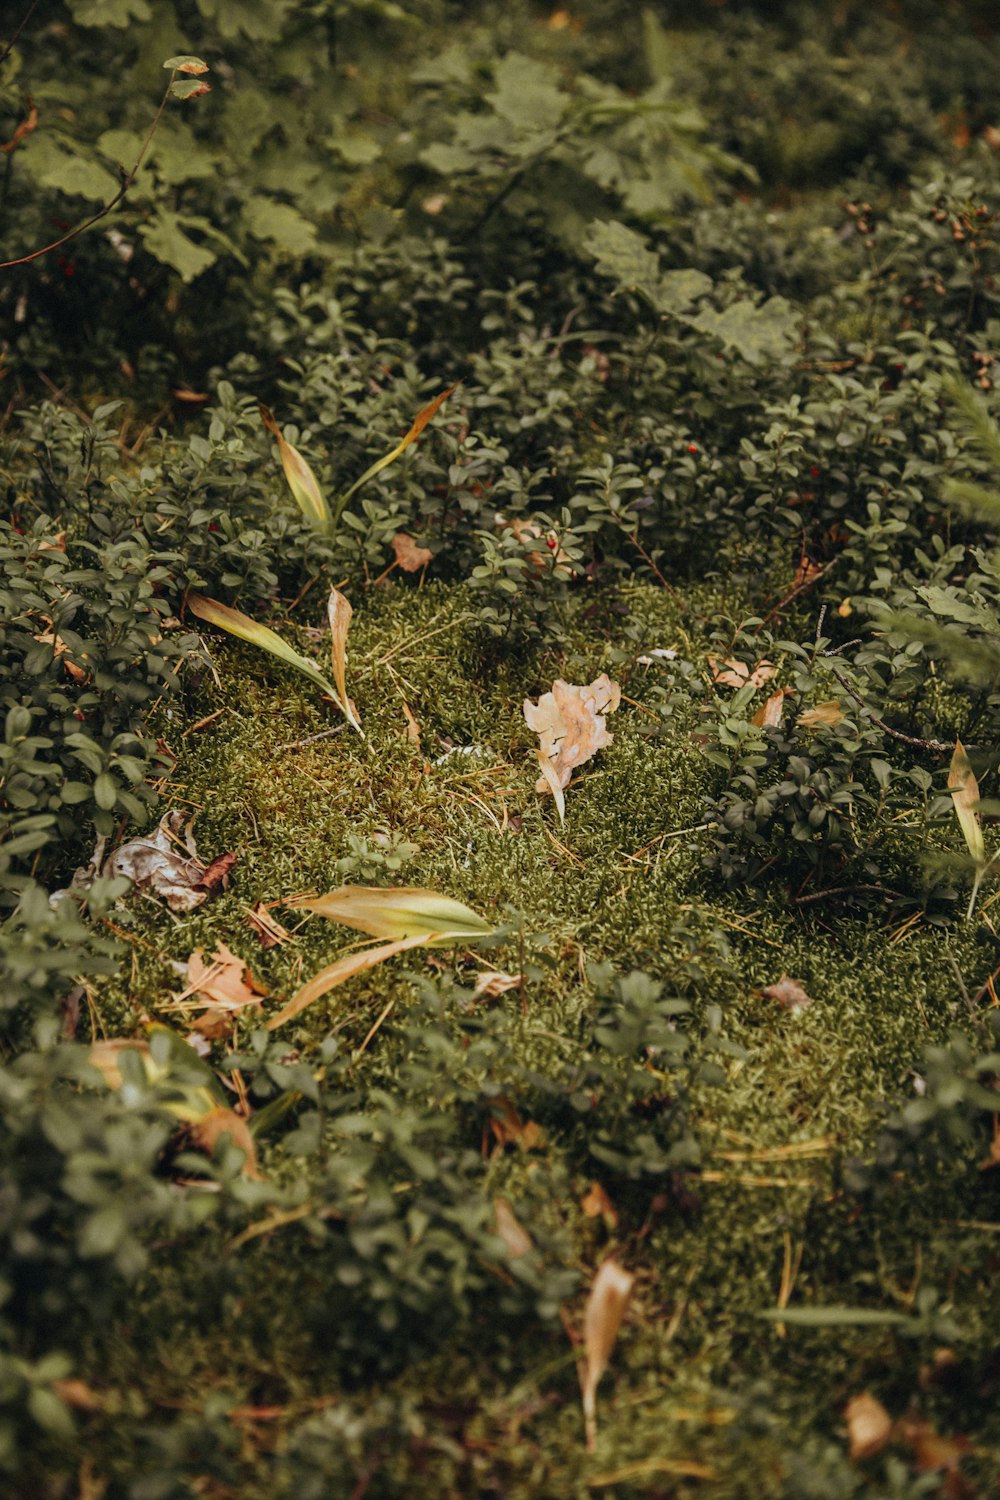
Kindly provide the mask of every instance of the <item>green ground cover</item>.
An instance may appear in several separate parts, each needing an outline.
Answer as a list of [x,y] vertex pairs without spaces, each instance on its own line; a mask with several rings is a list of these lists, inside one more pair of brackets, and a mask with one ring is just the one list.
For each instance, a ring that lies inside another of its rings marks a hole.
[[[993,866],[1000,701],[1000,426],[992,375],[1000,320],[998,52],[986,6],[574,6],[199,1],[195,17],[137,0],[70,0],[0,47],[4,320],[0,622],[0,1493],[51,1500],[465,1495],[984,1499],[999,1489],[997,892]],[[302,985],[364,937],[295,903],[344,886],[423,887],[471,907],[490,935],[400,952],[273,1023]],[[545,789],[524,702],[604,674],[622,689],[607,744],[573,770],[562,817]],[[363,736],[316,680],[209,623],[199,595],[239,608],[335,679],[327,612],[331,588],[351,600],[345,681]],[[597,1392],[597,1438],[588,1447],[580,1398],[602,1265],[632,1278],[628,1306]],[[160,824],[181,897],[124,875]],[[378,470],[420,411],[457,382],[415,441]],[[165,108],[139,170],[131,175],[172,59]],[[94,213],[94,226],[39,257],[32,251]],[[310,467],[283,471],[276,429]]]

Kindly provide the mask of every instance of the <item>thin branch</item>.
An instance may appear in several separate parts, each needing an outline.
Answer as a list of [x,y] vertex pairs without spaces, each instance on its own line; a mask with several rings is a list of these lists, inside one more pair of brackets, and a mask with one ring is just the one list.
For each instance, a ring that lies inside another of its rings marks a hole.
[[637,531],[633,534],[618,515],[612,513],[612,518],[619,526],[641,555],[656,577],[672,596],[679,605],[683,611],[687,612],[687,605],[673,586],[669,583],[639,540]]
[[33,0],[26,13],[13,35],[0,54],[0,66],[4,63],[17,43],[37,7],[38,0]]
[[871,713],[863,698],[836,669],[832,669],[835,678],[841,686],[857,704],[868,712],[872,723],[891,737],[914,748],[926,750],[941,754],[951,754],[955,747],[951,743],[912,737],[892,728],[881,719]]
[[863,884],[839,886],[806,895],[791,898],[794,905],[800,906],[833,896],[863,892],[871,892],[880,894],[899,900],[908,900],[904,893],[876,884],[867,884]]
[[826,575],[839,559],[834,558],[796,586],[774,606],[757,627],[754,634],[758,635],[772,619],[779,615],[784,608],[801,594],[812,587]]
[[7,269],[29,263],[59,248],[108,215],[121,203],[134,182],[160,121],[170,96],[176,73],[172,71],[164,94],[134,165],[127,174],[120,166],[121,184],[114,196],[93,215],[55,241],[25,256],[0,263],[0,269]]

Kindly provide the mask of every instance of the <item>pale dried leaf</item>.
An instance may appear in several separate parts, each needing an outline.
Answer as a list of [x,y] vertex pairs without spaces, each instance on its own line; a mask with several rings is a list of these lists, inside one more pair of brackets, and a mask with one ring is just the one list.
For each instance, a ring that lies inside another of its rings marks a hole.
[[[605,715],[616,710],[621,698],[620,686],[602,674],[589,685],[576,686],[557,679],[550,692],[541,696],[537,704],[525,699],[523,710],[526,723],[540,738],[539,756],[542,761],[542,776],[536,784],[536,791],[563,789],[569,784],[573,769],[589,760],[599,750],[611,744],[614,737],[607,731]],[[551,770],[551,775],[545,769],[546,760]]]
[[159,896],[174,912],[188,912],[200,905],[208,898],[209,893],[202,884],[207,868],[196,855],[188,826],[186,844],[188,857],[179,852],[175,844],[185,823],[185,814],[177,809],[166,812],[152,837],[134,839],[119,847],[108,859],[102,873],[106,878],[125,877],[132,881],[138,891]]
[[803,711],[798,717],[797,723],[802,727],[835,726],[843,721],[845,716],[842,704],[839,700],[835,699],[822,702],[809,709]]
[[875,1455],[887,1444],[892,1431],[892,1421],[886,1410],[878,1400],[868,1393],[863,1393],[849,1400],[844,1413],[848,1433],[850,1457],[854,1460],[865,1459]]
[[415,542],[414,538],[405,532],[396,534],[392,539],[392,546],[397,564],[404,572],[416,572],[427,566],[434,556],[431,550],[420,546]]
[[464,904],[437,892],[417,887],[374,887],[359,885],[347,885],[320,897],[304,897],[290,900],[288,904],[323,916],[374,937],[389,940],[418,937],[429,944],[440,944],[452,939],[472,940],[493,934],[492,926]]
[[346,685],[346,641],[353,610],[347,598],[335,588],[331,588],[327,609],[331,638],[331,655],[334,680],[346,716],[353,727],[362,732],[352,701],[348,697]]
[[707,659],[713,671],[713,682],[738,689],[747,685],[758,688],[774,676],[776,670],[770,662],[762,660],[751,670],[746,664],[736,659],[721,659],[709,654]]
[[517,1219],[508,1201],[502,1197],[497,1197],[494,1201],[494,1222],[495,1232],[504,1243],[511,1258],[517,1259],[533,1250],[533,1240]]
[[474,993],[476,997],[496,998],[503,993],[519,986],[522,981],[522,976],[511,975],[500,971],[489,971],[477,975]]
[[427,937],[418,935],[346,955],[318,973],[274,1016],[266,1022],[268,1030],[274,1030],[299,1014],[312,1003],[348,979],[375,966],[398,953],[427,943]]
[[786,972],[775,983],[764,988],[762,992],[765,997],[774,1001],[786,1009],[795,1010],[803,1008],[811,1004],[812,1000],[799,981],[791,979]]
[[985,846],[982,828],[977,810],[980,799],[978,783],[963,745],[957,738],[955,748],[950,765],[947,784],[952,793],[956,815],[972,859],[979,865],[985,864]]
[[591,1451],[596,1445],[596,1389],[609,1361],[634,1286],[634,1277],[612,1259],[608,1259],[601,1266],[591,1287],[584,1314],[584,1358],[581,1379],[587,1443]]

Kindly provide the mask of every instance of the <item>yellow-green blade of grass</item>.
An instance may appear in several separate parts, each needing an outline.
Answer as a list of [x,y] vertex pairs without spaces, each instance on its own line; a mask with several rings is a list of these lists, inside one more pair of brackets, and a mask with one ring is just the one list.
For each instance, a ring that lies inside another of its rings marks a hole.
[[297,1016],[316,1000],[355,975],[368,970],[403,951],[428,944],[425,935],[416,935],[345,955],[313,976],[278,1013],[267,1021],[267,1029],[274,1030]]
[[286,480],[294,498],[303,514],[318,531],[329,531],[333,519],[326,499],[310,466],[297,449],[286,440],[271,411],[264,405],[260,403],[259,412],[263,423],[276,439]]
[[472,941],[494,934],[493,926],[464,904],[433,891],[421,888],[388,888],[361,886],[344,886],[321,897],[295,900],[292,904],[378,938],[391,941],[422,940],[431,946],[462,940]]
[[187,597],[188,606],[199,619],[216,626],[274,656],[305,675],[337,704],[349,719],[346,708],[333,684],[329,682],[310,659],[301,655],[274,631],[254,620],[240,611],[197,593],[190,593]]
[[332,518],[332,526],[336,526],[345,507],[354,494],[368,481],[395,461],[412,443],[416,441],[443,404],[456,391],[458,382],[438,395],[419,412],[410,428],[401,441],[386,455],[371,465],[336,501]]

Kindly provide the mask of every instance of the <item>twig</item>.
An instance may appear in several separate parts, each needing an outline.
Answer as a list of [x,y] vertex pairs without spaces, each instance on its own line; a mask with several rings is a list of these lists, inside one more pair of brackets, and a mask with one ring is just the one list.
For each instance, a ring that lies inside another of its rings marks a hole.
[[55,241],[22,257],[0,263],[0,269],[7,269],[29,263],[59,248],[108,215],[121,203],[134,182],[170,97],[176,73],[175,69],[170,75],[165,92],[132,169],[127,173],[119,166],[121,177],[119,189],[97,212]]
[[669,583],[639,540],[637,531],[634,535],[619,516],[613,515],[615,521],[635,547],[654,574],[675,600],[683,611],[687,612],[687,606],[675,588]]
[[0,65],[4,64],[31,18],[38,4],[38,0],[33,0],[22,20],[13,35],[0,54]]
[[788,594],[777,603],[759,624],[753,634],[758,635],[772,619],[779,615],[783,608],[825,576],[839,559],[835,558],[790,590]]
[[858,884],[830,888],[803,896],[791,897],[793,904],[799,906],[817,901],[827,897],[858,892],[872,892],[882,894],[895,899],[903,900],[907,899],[905,894],[877,884]]
[[339,734],[347,727],[343,723],[296,741],[274,747],[276,751],[297,749]]
[[891,737],[912,747],[943,754],[951,754],[955,748],[952,744],[935,740],[926,740],[907,735],[892,728],[881,719],[871,713],[863,698],[836,669],[832,669],[835,678],[841,686],[857,704],[868,712],[872,723]]

